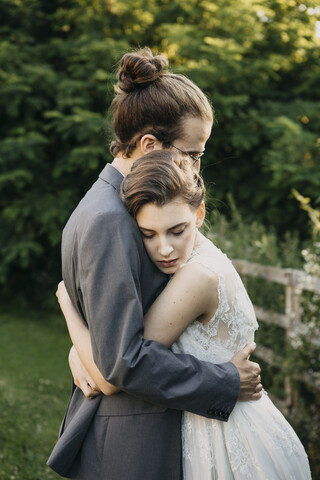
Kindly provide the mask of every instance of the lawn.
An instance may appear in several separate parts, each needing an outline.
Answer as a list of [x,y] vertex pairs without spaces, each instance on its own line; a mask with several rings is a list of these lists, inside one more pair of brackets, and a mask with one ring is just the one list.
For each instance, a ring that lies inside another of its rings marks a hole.
[[46,461],[56,440],[59,426],[67,404],[71,388],[71,378],[68,370],[67,359],[70,342],[62,316],[57,313],[14,310],[12,309],[0,314],[0,363],[1,367],[0,382],[0,480],[36,480],[57,479],[61,477],[53,473],[46,465]]
[[[55,480],[62,479],[46,466],[46,461],[55,443],[60,425],[71,392],[71,376],[68,369],[67,356],[71,344],[62,315],[51,311],[44,312],[16,309],[11,308],[0,314],[0,467],[0,480]],[[302,439],[303,422],[300,433]],[[317,451],[312,456],[317,459]]]

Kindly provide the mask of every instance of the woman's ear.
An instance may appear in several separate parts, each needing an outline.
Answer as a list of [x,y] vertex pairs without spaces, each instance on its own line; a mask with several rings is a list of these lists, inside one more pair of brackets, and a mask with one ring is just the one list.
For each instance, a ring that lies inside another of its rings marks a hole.
[[198,208],[196,214],[196,228],[200,228],[202,225],[204,221],[205,217],[205,205],[203,201],[200,206]]
[[138,142],[142,155],[154,150],[158,150],[162,148],[162,144],[159,141],[154,135],[150,134],[145,134]]

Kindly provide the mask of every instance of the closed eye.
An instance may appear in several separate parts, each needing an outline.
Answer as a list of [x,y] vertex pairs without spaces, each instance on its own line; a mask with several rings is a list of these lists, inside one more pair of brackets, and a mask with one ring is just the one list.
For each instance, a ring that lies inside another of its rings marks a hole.
[[173,235],[178,236],[182,235],[185,231],[185,229],[182,230],[177,232],[172,232]]
[[147,239],[152,239],[154,236],[154,234],[147,234],[140,230],[142,237],[146,238]]

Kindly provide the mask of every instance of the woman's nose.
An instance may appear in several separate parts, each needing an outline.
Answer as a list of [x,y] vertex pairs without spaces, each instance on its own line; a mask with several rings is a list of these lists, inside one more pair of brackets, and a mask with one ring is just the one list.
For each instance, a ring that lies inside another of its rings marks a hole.
[[167,257],[171,254],[174,249],[172,245],[171,245],[166,241],[160,241],[160,242],[159,246],[158,251],[162,256]]

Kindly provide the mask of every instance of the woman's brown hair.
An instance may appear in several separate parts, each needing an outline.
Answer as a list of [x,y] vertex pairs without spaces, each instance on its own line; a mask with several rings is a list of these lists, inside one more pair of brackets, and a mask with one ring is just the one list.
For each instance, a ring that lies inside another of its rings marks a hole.
[[115,138],[111,144],[110,151],[114,157],[120,153],[129,158],[138,140],[147,133],[154,135],[166,148],[178,138],[183,137],[183,120],[187,117],[196,117],[213,122],[213,110],[207,97],[193,82],[183,75],[171,73],[168,69],[168,62],[163,56],[159,55],[154,56],[149,48],[145,48],[126,54],[122,57],[117,75],[118,81],[114,88],[116,93],[111,105],[111,112],[113,116],[113,127]]
[[133,165],[131,171],[124,179],[121,185],[121,198],[130,214],[135,218],[143,205],[151,203],[161,206],[173,200],[177,197],[181,197],[191,208],[197,209],[201,204],[204,199],[205,193],[205,186],[202,178],[193,168],[191,162],[187,161],[184,156],[168,150],[155,150],[139,158]]

